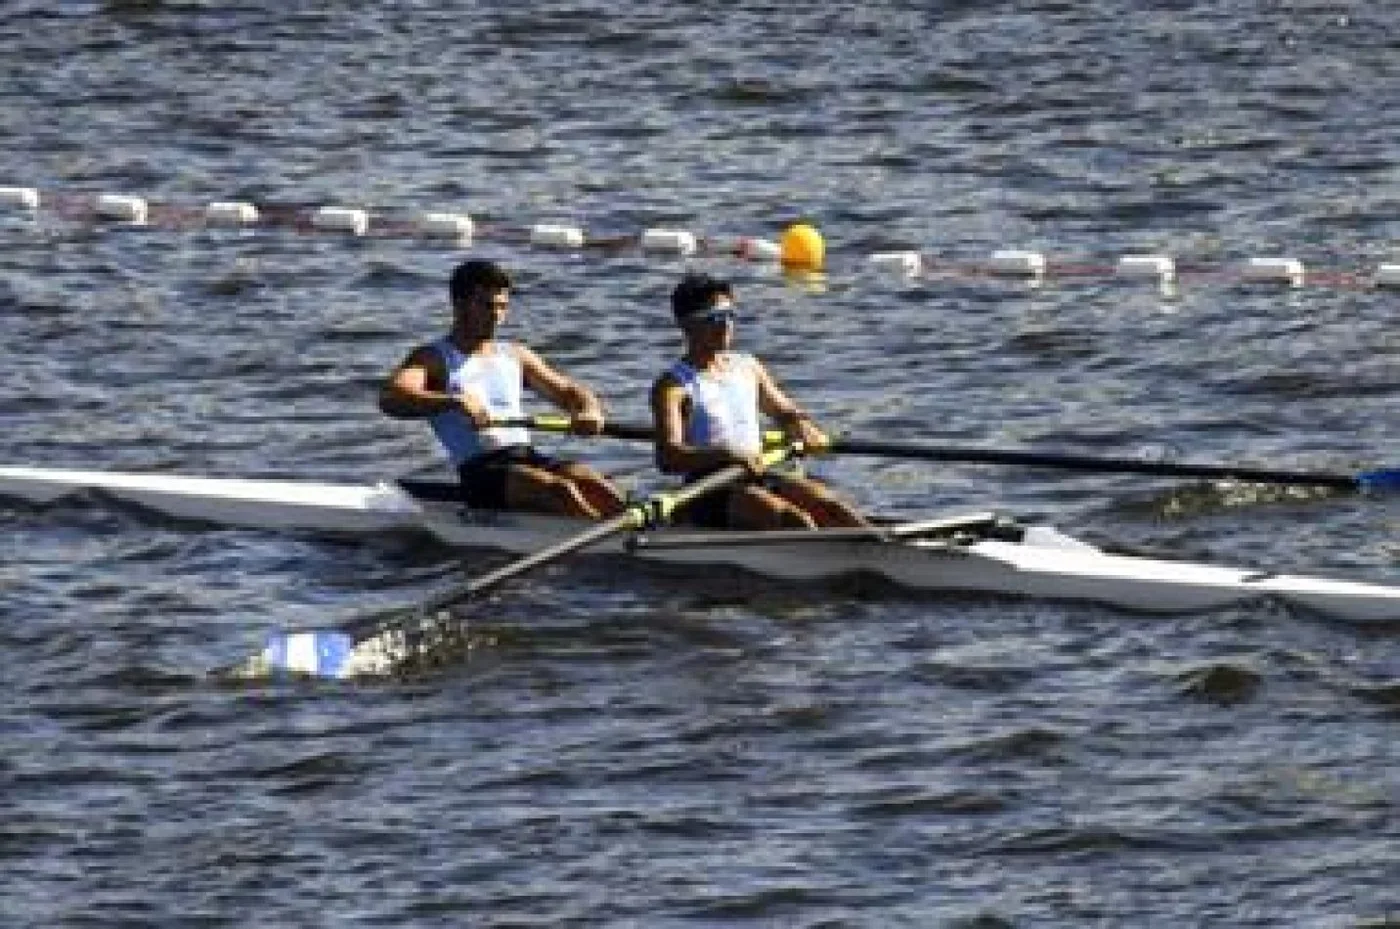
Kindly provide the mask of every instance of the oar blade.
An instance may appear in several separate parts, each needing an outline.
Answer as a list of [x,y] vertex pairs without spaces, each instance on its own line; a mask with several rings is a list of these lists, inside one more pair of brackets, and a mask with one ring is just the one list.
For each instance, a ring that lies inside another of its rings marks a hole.
[[330,629],[289,632],[280,632],[269,635],[261,650],[227,672],[227,676],[234,678],[261,679],[284,677],[309,677],[325,679],[340,679],[350,676],[352,659],[356,643],[351,633]]
[[[524,556],[488,574],[478,576],[464,586],[432,597],[415,611],[408,623],[385,620],[383,611],[363,616],[343,628],[273,633],[258,653],[216,675],[234,679],[262,679],[286,676],[338,679],[385,673],[413,658],[424,644],[461,641],[441,619],[447,607],[466,596],[477,595],[523,573],[590,546],[606,538],[669,520],[673,511],[691,501],[743,478],[748,472],[747,466],[735,463],[680,488],[629,505],[623,513],[597,524],[548,548]],[[765,453],[765,466],[771,466],[803,451],[800,443]]]
[[1356,477],[1357,485],[1362,492],[1379,494],[1400,492],[1400,469],[1380,469],[1359,473]]

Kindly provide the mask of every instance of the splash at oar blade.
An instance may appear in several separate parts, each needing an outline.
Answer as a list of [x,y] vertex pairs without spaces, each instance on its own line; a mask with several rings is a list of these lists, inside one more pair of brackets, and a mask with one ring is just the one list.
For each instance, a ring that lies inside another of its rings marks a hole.
[[[429,599],[415,608],[406,620],[401,611],[396,622],[381,612],[352,621],[339,628],[272,634],[258,653],[222,674],[233,678],[257,678],[285,674],[334,679],[384,673],[434,644],[460,638],[460,629],[441,612],[449,605],[495,588],[506,581],[616,535],[665,523],[679,507],[743,478],[749,471],[737,463],[680,488],[631,504],[619,516],[591,525],[580,533]],[[764,454],[764,464],[772,466],[802,451],[793,444]]]

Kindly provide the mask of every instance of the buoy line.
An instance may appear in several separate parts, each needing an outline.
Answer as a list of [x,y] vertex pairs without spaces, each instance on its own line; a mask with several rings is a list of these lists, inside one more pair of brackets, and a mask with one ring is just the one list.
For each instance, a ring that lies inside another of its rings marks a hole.
[[[615,253],[630,250],[668,256],[718,255],[807,273],[826,270],[826,245],[818,229],[803,221],[788,226],[778,241],[752,236],[713,237],[675,228],[649,228],[634,234],[593,235],[581,226],[559,223],[539,223],[523,226],[481,221],[464,212],[424,212],[408,216],[343,205],[259,204],[243,201],[214,201],[201,206],[151,202],[137,195],[48,193],[32,187],[0,186],[0,215],[36,217],[45,210],[69,222],[181,229],[280,229],[302,234],[340,235],[357,238],[414,239],[467,248],[479,238],[544,248]],[[1052,280],[1112,279],[1155,283],[1164,295],[1173,295],[1184,277],[1203,282],[1275,285],[1297,290],[1308,286],[1358,290],[1400,287],[1400,263],[1380,263],[1369,269],[1347,270],[1310,269],[1296,258],[1277,255],[1254,256],[1235,264],[1180,264],[1166,253],[1123,254],[1110,265],[1052,260],[1041,250],[998,249],[982,260],[953,260],[916,250],[881,251],[843,260],[846,271],[857,265],[900,279],[996,278],[1021,281],[1036,288]]]

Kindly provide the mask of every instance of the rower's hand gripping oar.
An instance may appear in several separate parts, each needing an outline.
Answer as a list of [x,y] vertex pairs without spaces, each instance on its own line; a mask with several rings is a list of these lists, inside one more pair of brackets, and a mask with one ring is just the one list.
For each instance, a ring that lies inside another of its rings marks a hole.
[[[1288,470],[1236,465],[1157,461],[1120,457],[1093,456],[1025,450],[878,441],[836,435],[824,453],[862,455],[942,462],[964,462],[1052,468],[1090,472],[1109,472],[1324,487],[1372,493],[1400,492],[1400,469],[1381,469],[1348,473]],[[648,425],[606,423],[602,435],[623,439],[651,440],[653,431]],[[527,418],[514,423],[543,431],[570,432],[571,428],[567,417],[546,415]],[[782,433],[770,432],[764,435],[769,445],[782,441]]]
[[[672,491],[658,493],[627,506],[621,514],[593,525],[580,533],[432,597],[414,608],[412,617],[389,622],[382,610],[348,622],[341,628],[272,634],[260,652],[221,673],[225,677],[248,678],[288,673],[323,678],[347,678],[362,669],[367,657],[403,659],[414,650],[406,642],[432,641],[434,631],[442,633],[440,611],[461,600],[484,593],[506,581],[616,535],[666,524],[679,507],[742,479],[749,471],[743,464],[734,464]],[[763,454],[765,468],[802,453],[801,445],[795,443]],[[381,660],[370,662],[380,671]]]

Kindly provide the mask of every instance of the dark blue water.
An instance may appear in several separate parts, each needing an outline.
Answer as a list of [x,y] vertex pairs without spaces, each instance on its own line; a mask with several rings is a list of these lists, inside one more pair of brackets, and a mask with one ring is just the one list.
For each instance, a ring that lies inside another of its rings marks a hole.
[[[1334,470],[1393,463],[1400,383],[1393,293],[1365,284],[1377,264],[1398,261],[1400,31],[1385,3],[740,3],[347,4],[9,1],[0,8],[0,184],[40,188],[40,213],[0,217],[0,415],[7,463],[377,481],[434,460],[427,431],[376,416],[374,386],[405,349],[445,324],[445,277],[462,250],[396,234],[349,240],[284,222],[213,232],[190,220],[210,200],[249,199],[286,218],[322,203],[365,207],[384,225],[431,209],[470,212],[484,228],[471,252],[507,261],[520,276],[509,330],[596,387],[620,419],[644,418],[646,385],[677,347],[664,299],[686,261],[625,248],[561,252],[525,246],[514,232],[536,222],[572,222],[607,236],[672,225],[721,243],[814,221],[828,240],[827,280],[796,280],[711,249],[690,262],[734,278],[744,312],[739,336],[829,428],[867,434]],[[80,503],[0,507],[0,924],[7,926],[1379,926],[1400,920],[1399,638],[1266,604],[1166,618],[1093,607],[625,574],[614,563],[578,562],[538,572],[479,608],[470,655],[406,683],[217,687],[203,672],[246,653],[271,628],[331,623],[371,606],[414,601],[500,562],[401,537],[350,541],[180,525],[128,509]],[[1393,501],[1095,475],[846,458],[820,465],[866,508],[919,515],[944,505],[997,505],[1091,539],[1218,561],[1400,582]],[[1005,247],[1046,251],[1053,271],[1038,288],[969,271]],[[1118,255],[1171,252],[1186,271],[1175,295],[1111,274]],[[647,485],[645,450],[614,443],[545,441]],[[161,209],[142,230],[94,221],[89,203],[100,192],[145,196]],[[1295,256],[1314,272],[1300,289],[1244,283],[1238,269],[1252,256]],[[868,268],[872,251],[920,250],[930,271],[907,281]]]

